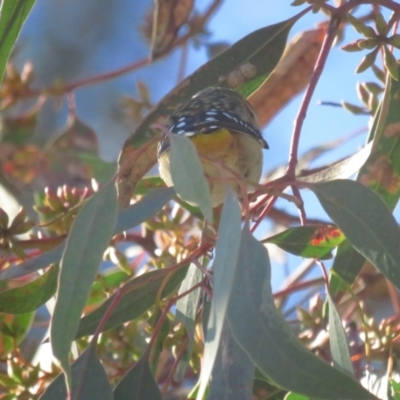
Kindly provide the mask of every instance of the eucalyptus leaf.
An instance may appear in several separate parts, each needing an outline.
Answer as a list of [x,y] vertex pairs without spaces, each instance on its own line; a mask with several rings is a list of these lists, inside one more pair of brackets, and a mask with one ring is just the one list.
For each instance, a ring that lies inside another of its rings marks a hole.
[[291,391],[317,399],[336,400],[340,398],[347,399],[377,399],[355,380],[348,375],[332,367],[305,348],[295,336],[285,320],[275,307],[271,286],[271,268],[267,250],[245,229],[242,234],[238,264],[232,290],[234,294],[231,298],[228,311],[228,318],[234,337],[262,373],[278,386]]
[[69,357],[70,347],[77,331],[82,312],[90,292],[91,287],[96,275],[104,253],[114,233],[117,215],[117,202],[116,189],[113,181],[110,181],[89,199],[76,216],[67,240],[61,263],[56,302],[51,324],[51,343],[54,355],[59,360],[67,378],[68,387],[70,383],[70,374]]
[[3,0],[1,5],[0,18],[0,82],[3,80],[4,70],[14,44],[19,35],[21,29],[35,2],[35,0]]
[[119,382],[114,391],[114,400],[162,400],[161,394],[150,368],[148,360],[148,355],[146,352],[141,358],[123,377]]
[[238,200],[232,192],[228,190],[226,196],[219,225],[215,259],[213,266],[214,275],[213,296],[211,308],[209,316],[205,339],[204,360],[200,378],[200,384],[197,396],[198,400],[203,398],[216,359],[219,348],[224,319],[228,308],[229,300],[232,294],[232,286],[237,266],[238,254],[240,241],[241,217],[241,213]]
[[396,221],[386,205],[382,200],[379,195],[359,182],[347,180],[337,180],[329,182],[321,183],[310,186],[318,198],[323,208],[345,235],[355,249],[374,265],[396,286],[400,289],[400,230]]
[[[72,396],[73,400],[113,400],[112,390],[106,374],[102,365],[97,357],[96,352],[89,346],[78,358],[72,365],[71,369],[72,379]],[[55,378],[42,394],[39,400],[44,400],[67,399],[67,390],[64,377],[61,373]]]
[[189,139],[183,136],[171,134],[169,137],[170,141],[170,167],[172,180],[176,191],[186,202],[197,204],[208,221],[211,225],[213,218],[213,213],[210,189],[205,176],[203,168],[194,145]]
[[354,377],[354,372],[350,357],[350,354],[346,336],[341,319],[333,301],[332,300],[329,293],[327,293],[327,298],[329,310],[329,336],[331,353],[334,365],[338,369]]

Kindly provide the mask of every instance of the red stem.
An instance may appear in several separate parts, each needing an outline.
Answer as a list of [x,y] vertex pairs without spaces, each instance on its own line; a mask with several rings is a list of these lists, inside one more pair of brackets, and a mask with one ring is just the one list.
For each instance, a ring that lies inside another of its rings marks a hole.
[[188,290],[174,297],[169,300],[160,317],[157,323],[152,336],[148,345],[148,349],[146,351],[150,352],[165,320],[167,316],[170,309],[177,300],[186,296],[193,291],[203,286],[203,281],[200,282],[193,286]]
[[182,346],[177,355],[174,363],[167,377],[162,386],[161,391],[162,394],[165,395],[172,380],[176,370],[185,352],[189,342],[189,338],[187,336]]
[[81,80],[65,86],[64,91],[69,92],[81,87],[103,82],[103,81],[115,78],[138,69],[151,63],[149,58],[146,58],[139,61],[133,63],[126,66],[107,73],[102,74]]
[[302,226],[305,226],[307,221],[306,219],[306,215],[304,205],[299,188],[295,185],[293,185],[291,186],[293,194],[293,195],[301,201],[301,206],[298,207],[299,212],[300,222]]
[[297,291],[305,289],[312,286],[320,285],[320,284],[325,282],[326,281],[322,278],[318,278],[303,282],[299,282],[301,283],[291,285],[290,287],[274,293],[274,298],[278,298],[285,297],[288,295],[292,294]]
[[91,341],[91,345],[96,343],[99,335],[102,331],[106,323],[117,305],[121,299],[123,294],[123,290],[119,289],[116,293],[116,294],[110,305],[104,314],[99,324],[96,329],[95,333]]
[[339,17],[333,16],[331,20],[321,48],[321,50],[318,58],[311,78],[303,99],[297,116],[295,121],[291,144],[289,159],[289,163],[287,171],[287,175],[290,179],[295,177],[295,171],[298,159],[298,150],[300,137],[302,128],[310,102],[324,67],[331,48],[336,36],[336,34],[340,25],[341,18]]
[[327,294],[329,293],[329,280],[327,272],[325,266],[323,262],[319,260],[316,260],[317,265],[319,265],[321,269],[323,276],[326,288]]
[[278,198],[277,196],[273,196],[258,217],[258,218],[254,224],[251,229],[252,234],[253,233],[266,215],[269,213],[272,208],[274,204]]

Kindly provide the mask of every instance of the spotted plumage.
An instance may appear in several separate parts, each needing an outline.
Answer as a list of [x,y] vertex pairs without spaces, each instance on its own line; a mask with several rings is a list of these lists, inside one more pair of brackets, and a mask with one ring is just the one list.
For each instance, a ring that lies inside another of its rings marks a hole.
[[[199,134],[206,134],[211,133],[222,128],[249,135],[258,140],[264,149],[270,148],[267,143],[263,138],[261,133],[257,125],[255,113],[253,109],[247,101],[245,101],[241,95],[235,91],[227,88],[219,88],[211,87],[201,91],[193,97],[170,116],[166,127],[173,133],[184,135],[189,137]],[[159,147],[158,152],[158,157],[170,147],[168,141],[163,141]]]
[[[167,127],[171,133],[187,136],[192,141],[199,155],[205,175],[209,183],[210,188],[212,205],[216,207],[224,201],[226,190],[229,187],[241,196],[243,183],[249,192],[253,192],[261,176],[263,159],[262,148],[268,149],[268,145],[261,135],[254,110],[246,100],[239,94],[231,89],[211,87],[201,91],[178,109],[168,118]],[[166,137],[158,147],[158,155],[160,175],[168,186],[174,186],[170,168],[170,144]],[[244,181],[240,183],[240,175]]]

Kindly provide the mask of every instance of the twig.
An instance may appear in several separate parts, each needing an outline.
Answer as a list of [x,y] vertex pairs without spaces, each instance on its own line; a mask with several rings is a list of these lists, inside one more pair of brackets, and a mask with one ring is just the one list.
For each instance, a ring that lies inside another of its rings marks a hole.
[[277,292],[273,294],[274,298],[277,299],[282,297],[286,297],[287,295],[292,294],[297,291],[303,290],[310,287],[320,285],[320,284],[325,282],[326,281],[322,278],[317,278],[305,282],[301,282],[297,284],[294,284],[287,288]]
[[327,272],[325,266],[323,262],[319,260],[315,260],[316,264],[319,265],[322,272],[326,288],[327,294],[329,293],[329,280]]
[[286,175],[290,178],[294,178],[298,157],[298,150],[300,137],[302,128],[310,102],[326,62],[328,56],[340,25],[341,19],[340,17],[333,16],[331,20],[321,48],[321,50],[308,86],[302,101],[298,114],[295,121],[291,144],[288,167]]
[[169,312],[171,307],[176,303],[176,301],[186,296],[190,293],[198,288],[203,287],[203,281],[201,281],[186,291],[174,297],[170,298],[159,319],[154,330],[146,351],[150,352],[154,344],[163,324]]
[[299,211],[300,221],[302,226],[306,225],[307,220],[304,206],[304,202],[303,202],[299,188],[295,185],[293,185],[291,186],[294,197],[295,197],[301,201],[302,202],[298,205],[297,206]]
[[187,336],[182,346],[177,355],[173,365],[166,379],[165,380],[161,389],[161,395],[165,395],[167,391],[172,380],[176,370],[183,356],[184,355],[189,342],[189,338]]
[[256,221],[253,225],[251,229],[252,234],[253,233],[261,222],[264,217],[270,212],[274,204],[278,198],[277,196],[272,196],[274,197],[271,197],[268,203],[258,217]]

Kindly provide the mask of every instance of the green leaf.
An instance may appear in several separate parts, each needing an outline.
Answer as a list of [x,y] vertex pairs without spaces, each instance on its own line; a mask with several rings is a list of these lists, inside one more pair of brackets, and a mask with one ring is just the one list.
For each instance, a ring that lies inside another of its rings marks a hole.
[[[117,225],[115,229],[114,234],[130,229],[142,223],[150,218],[154,215],[169,201],[174,197],[175,193],[174,189],[165,187],[153,190],[139,201],[124,209],[119,212],[117,221]],[[14,265],[8,268],[4,271],[0,273],[0,280],[6,280],[18,278],[44,268],[54,263],[58,262],[61,258],[65,248],[65,242],[52,250],[19,264]]]
[[28,313],[15,315],[0,314],[0,355],[3,359],[6,354],[15,349],[15,346],[19,344],[25,337],[31,328],[35,313],[33,312]]
[[[73,363],[71,368],[72,380],[72,399],[77,400],[96,400],[100,399],[109,400],[113,400],[113,394],[104,369],[91,345],[85,352],[81,354],[77,360]],[[63,374],[60,374],[54,379],[38,400],[42,400],[67,399],[67,391]]]
[[387,35],[389,31],[389,27],[383,16],[381,12],[378,12],[376,15],[375,20],[376,26],[379,34],[383,36],[385,36]]
[[[198,288],[179,300],[176,305],[176,320],[182,323],[186,329],[188,340],[188,344],[185,352],[174,375],[174,381],[179,382],[183,379],[192,354],[193,343],[196,323],[196,319],[197,311],[201,294],[201,289]],[[188,270],[187,274],[180,287],[179,294],[184,293],[200,282],[203,277],[203,273],[195,264],[191,264]]]
[[54,355],[60,362],[69,382],[70,378],[69,353],[71,344],[77,331],[80,318],[102,259],[105,250],[114,233],[117,215],[117,200],[115,182],[111,181],[91,197],[76,216],[69,235],[67,241],[61,264],[56,303],[51,323],[51,343]]
[[223,324],[228,307],[229,299],[232,293],[232,285],[237,265],[239,246],[240,242],[241,214],[239,203],[237,199],[232,192],[228,189],[223,208],[219,227],[215,253],[215,260],[213,266],[214,275],[213,296],[212,302],[205,339],[204,360],[200,378],[200,384],[197,396],[197,399],[202,399],[204,395],[215,361],[219,348]]
[[343,285],[341,281],[343,280],[348,283],[354,282],[353,281],[358,272],[360,267],[364,264],[365,260],[363,256],[353,248],[350,242],[347,239],[339,245],[337,250],[336,255],[334,262],[333,270],[337,274],[331,274],[330,279],[330,283],[329,285],[331,294],[335,295],[344,289]]
[[20,314],[34,311],[44,304],[56,293],[58,273],[58,268],[52,267],[44,274],[35,280],[23,286],[5,291],[0,294],[0,312],[11,314]]
[[170,163],[171,175],[174,187],[179,196],[187,202],[197,204],[210,224],[212,224],[213,214],[211,199],[210,189],[204,174],[203,168],[194,145],[189,139],[183,136],[173,134],[169,136],[171,148],[170,151]]
[[363,72],[369,68],[375,63],[376,57],[378,53],[379,48],[376,48],[365,56],[360,63],[356,69],[355,73],[359,73]]
[[395,57],[392,53],[387,46],[383,46],[384,54],[384,64],[386,68],[390,74],[392,78],[396,81],[398,80],[398,65],[397,61]]
[[[400,114],[398,110],[398,94],[400,90],[400,82],[390,78],[384,94],[382,102],[374,118],[368,140],[373,145],[371,154],[365,165],[361,168],[356,180],[362,183],[378,193],[386,204],[390,211],[393,211],[397,204],[400,197]],[[345,241],[339,247],[332,269],[349,284],[352,283],[365,263],[365,258],[355,250]],[[375,72],[379,75],[382,71],[375,68]],[[335,289],[331,286],[331,294],[336,293]],[[332,279],[331,284],[335,284],[336,280]]]
[[144,197],[139,201],[120,211],[118,217],[116,228],[114,234],[119,233],[130,229],[148,220],[164,207],[165,204],[172,200],[175,195],[175,190],[172,188],[164,188],[166,187],[152,190]]
[[145,177],[139,181],[136,187],[135,186],[134,194],[137,195],[147,195],[148,193],[154,189],[159,188],[164,188],[165,190],[165,184],[161,177],[157,176],[148,176],[150,177]]
[[221,340],[212,375],[212,381],[209,388],[209,394],[206,400],[219,400],[223,399],[236,400],[253,400],[254,364],[243,349],[241,348],[232,335],[228,321],[225,318],[224,326],[221,335]]
[[334,303],[331,298],[329,293],[327,293],[327,299],[329,307],[329,333],[330,345],[331,353],[333,361],[335,367],[345,373],[347,373],[351,376],[354,376],[354,372],[350,357],[350,354],[347,341],[347,338],[343,328],[342,321],[337,311]]
[[61,258],[65,247],[65,243],[62,244],[53,249],[38,256],[30,259],[19,264],[16,264],[8,268],[0,273],[0,280],[5,280],[16,279],[21,277],[32,273],[38,270],[45,268],[54,263],[58,262]]
[[270,282],[271,278],[271,268],[267,251],[264,246],[260,243],[245,229],[242,233],[238,264],[232,290],[234,294],[231,298],[228,311],[228,318],[234,337],[264,375],[268,377],[278,386],[316,399],[335,400],[340,398],[347,399],[377,399],[358,383],[354,379],[329,365],[305,348],[298,340],[275,306]]
[[35,2],[35,0],[3,0],[1,5],[0,18],[0,82],[3,80],[4,70],[14,44],[19,35],[21,28],[25,21]]
[[370,189],[357,182],[346,180],[339,180],[330,182],[320,183],[309,187],[315,193],[324,209],[341,230],[356,250],[375,266],[396,286],[400,289],[400,231],[396,221],[380,197]]
[[351,13],[347,14],[348,20],[356,30],[358,32],[369,38],[376,38],[376,34],[374,30],[359,19],[355,18]]
[[125,374],[116,387],[114,391],[114,399],[119,400],[163,400],[160,391],[149,366],[147,353],[145,353],[137,363]]
[[335,179],[345,179],[349,178],[361,169],[365,163],[370,155],[372,148],[372,142],[368,144],[356,153],[340,161],[336,162],[332,164],[327,167],[307,175],[303,174],[296,179],[301,182],[312,183],[316,183],[325,181],[329,181]]
[[395,34],[389,38],[389,44],[397,48],[398,50],[400,47],[400,36],[399,34]]
[[[118,303],[104,326],[103,331],[108,330],[123,323],[139,317],[154,305],[159,289],[169,273],[168,269],[152,271],[134,278],[120,288],[125,292]],[[117,294],[111,296],[99,307],[91,313],[81,319],[75,338],[77,339],[83,336],[94,334],[101,320]],[[172,274],[169,278],[162,292],[161,299],[167,297],[175,290],[186,274],[188,268],[183,267]]]
[[309,397],[304,396],[293,392],[289,392],[285,397],[284,400],[310,400]]
[[244,64],[251,63],[256,69],[256,75],[238,88],[240,93],[246,97],[256,91],[276,66],[284,51],[288,34],[295,22],[308,11],[302,11],[294,17],[276,24],[256,30],[235,43],[228,49],[202,66],[191,75],[184,80],[174,89],[149,113],[130,138],[126,141],[124,148],[131,145],[136,148],[142,145],[155,135],[149,127],[163,117],[168,117],[177,107],[185,102],[202,89],[212,86],[226,85],[225,81],[228,75],[239,68]]
[[389,387],[388,389],[391,397],[388,396],[390,400],[400,400],[400,383],[396,382],[394,379],[390,379],[388,383]]
[[317,258],[322,259],[327,258],[331,258],[331,251],[341,243],[344,239],[344,237],[340,230],[332,226],[322,225],[320,226],[305,226],[292,228],[263,240],[262,243],[273,243],[289,253],[297,255],[306,258]]
[[112,390],[105,371],[97,356],[95,345],[90,345],[79,358],[79,362],[76,366],[79,370],[76,375],[76,379],[72,384],[72,398],[78,400],[96,400],[100,398],[106,400],[113,400]]

